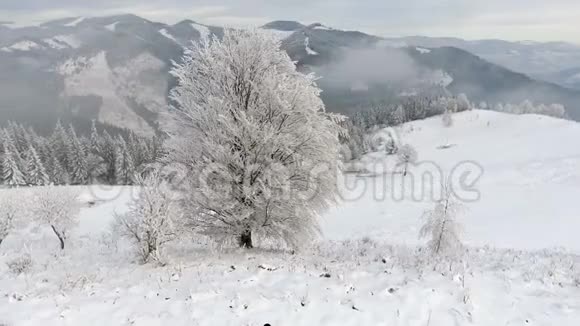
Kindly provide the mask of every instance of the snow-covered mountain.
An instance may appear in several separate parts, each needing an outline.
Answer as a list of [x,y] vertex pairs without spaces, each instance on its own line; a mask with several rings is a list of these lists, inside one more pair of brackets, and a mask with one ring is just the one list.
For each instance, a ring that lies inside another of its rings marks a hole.
[[167,107],[167,94],[171,81],[168,74],[171,61],[179,59],[183,52],[183,47],[203,36],[221,35],[222,29],[198,24],[192,21],[185,21],[171,26],[153,22],[131,15],[95,18],[72,18],[49,22],[39,26],[13,29],[3,29],[0,41],[0,102],[3,122],[10,119],[30,122],[40,128],[52,126],[56,118],[71,117],[83,120],[95,119],[102,123],[116,127],[132,129],[142,134],[152,134],[156,128],[156,115]]
[[529,77],[488,61],[460,48],[447,46],[439,47],[435,44],[413,45],[403,39],[386,39],[354,31],[343,31],[327,27],[320,24],[314,24],[298,30],[284,40],[283,47],[304,68],[314,71],[322,77],[319,83],[325,91],[322,95],[327,105],[332,109],[339,111],[355,110],[358,106],[403,94],[409,94],[437,92],[465,93],[474,102],[485,101],[489,103],[519,103],[527,99],[540,103],[560,103],[565,105],[571,117],[580,120],[580,92]]
[[562,42],[537,42],[529,41],[513,42],[501,40],[482,40],[470,41],[457,38],[440,38],[415,36],[417,37],[392,38],[390,41],[410,46],[441,47],[454,47],[462,49],[477,55],[491,62],[505,67],[511,70],[525,74],[541,80],[553,82],[562,86],[580,89],[580,83],[569,80],[570,76],[564,73],[568,71],[580,69],[580,45]]
[[[132,15],[94,18],[77,17],[48,22],[39,26],[16,28],[0,27],[0,121],[16,120],[34,125],[41,130],[52,127],[58,117],[85,125],[93,118],[104,124],[120,128],[130,128],[142,134],[151,134],[157,129],[157,115],[168,107],[167,95],[174,82],[168,73],[172,62],[181,59],[184,46],[203,37],[223,35],[223,28],[203,25],[190,20],[171,25],[154,22]],[[580,108],[573,107],[580,102],[580,92],[564,89],[552,84],[537,81],[488,62],[467,52],[451,47],[437,47],[433,44],[407,46],[409,42],[382,38],[354,31],[343,31],[319,24],[305,25],[290,21],[276,21],[261,27],[282,40],[283,47],[304,71],[313,71],[323,77],[319,82],[324,91],[323,96],[329,110],[343,112],[355,110],[359,107],[394,97],[422,92],[435,93],[446,92],[465,93],[475,101],[502,102],[519,102],[528,99],[543,103],[563,103],[573,118],[580,119]]]
[[566,87],[574,89],[580,89],[580,66],[575,68],[567,69],[561,71],[546,73],[538,76],[538,78],[560,84]]

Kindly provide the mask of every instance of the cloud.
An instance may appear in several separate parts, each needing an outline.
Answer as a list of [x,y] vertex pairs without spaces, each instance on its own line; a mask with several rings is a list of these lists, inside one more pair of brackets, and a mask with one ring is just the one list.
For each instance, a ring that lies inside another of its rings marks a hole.
[[417,80],[419,76],[419,70],[412,58],[407,55],[404,51],[387,47],[378,46],[373,48],[355,49],[347,49],[343,51],[340,60],[331,63],[325,66],[316,68],[316,74],[323,77],[321,81],[334,87],[349,88],[354,87],[353,83],[360,87],[374,84],[394,83],[399,83]]
[[13,20],[30,22],[72,16],[98,16],[122,13],[134,13],[149,19],[170,23],[186,18],[214,24],[241,25],[261,24],[269,20],[280,19],[298,20],[306,23],[321,22],[339,28],[365,31],[386,36],[425,35],[430,36],[456,36],[470,39],[491,38],[548,40],[566,40],[580,43],[580,36],[577,32],[580,28],[577,14],[580,10],[580,0],[496,0],[478,1],[456,0],[247,0],[49,0],[27,0],[9,1],[0,1],[0,21]]

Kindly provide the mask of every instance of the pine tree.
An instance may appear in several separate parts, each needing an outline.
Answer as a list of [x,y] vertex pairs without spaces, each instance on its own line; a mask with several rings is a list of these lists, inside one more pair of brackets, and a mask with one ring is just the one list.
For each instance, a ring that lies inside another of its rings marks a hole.
[[110,134],[105,130],[102,137],[100,152],[100,156],[103,160],[104,169],[103,178],[104,176],[104,181],[110,184],[116,184],[117,168],[116,169],[118,152],[117,148],[117,144]]
[[133,180],[135,175],[135,166],[130,152],[124,139],[120,135],[117,141],[118,145],[116,159],[117,157],[116,166],[116,181],[118,185],[129,185],[133,184]]
[[102,140],[98,132],[96,125],[96,121],[92,120],[91,130],[90,141],[90,152],[96,155],[100,155],[101,140]]
[[133,132],[131,132],[128,139],[127,144],[127,148],[131,156],[136,170],[138,170],[145,161],[147,153],[146,154],[147,149],[141,145],[143,145]]
[[53,154],[57,157],[60,164],[64,170],[69,170],[69,165],[68,158],[69,160],[70,139],[68,134],[64,128],[59,120],[51,137],[51,146]]
[[25,177],[20,168],[18,162],[17,158],[18,154],[13,151],[13,147],[6,143],[6,141],[4,146],[5,150],[2,163],[2,177],[3,183],[7,185],[12,187],[25,186],[26,182]]
[[70,177],[69,175],[62,166],[60,162],[56,156],[52,156],[52,158],[50,162],[50,179],[53,184],[58,185],[66,185],[70,183]]
[[6,128],[4,135],[4,152],[2,164],[2,178],[5,184],[12,186],[19,186],[26,185],[26,179],[24,174],[26,167],[11,136],[11,132]]
[[27,180],[29,185],[33,185],[40,186],[47,185],[50,183],[48,174],[47,174],[44,166],[37,152],[33,146],[30,146],[27,155]]
[[70,140],[68,154],[69,170],[73,184],[80,184],[78,185],[88,184],[89,180],[89,168],[88,166],[86,150],[82,143],[82,141],[78,138],[74,129],[71,124],[69,131],[69,138]]

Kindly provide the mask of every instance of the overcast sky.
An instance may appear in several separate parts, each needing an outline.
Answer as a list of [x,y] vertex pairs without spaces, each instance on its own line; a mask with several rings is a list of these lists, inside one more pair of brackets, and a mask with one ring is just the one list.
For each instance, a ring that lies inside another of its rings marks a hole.
[[555,41],[562,40],[580,44],[580,0],[300,0],[93,0],[0,0],[0,21],[17,21],[20,25],[64,17],[79,16],[99,16],[122,13],[133,13],[148,19],[169,23],[173,23],[186,18],[207,24],[237,26],[253,26],[280,19],[300,21],[304,23],[320,22],[336,28],[357,30],[384,36],[407,36],[411,35],[448,36],[476,39],[494,38],[516,40]]

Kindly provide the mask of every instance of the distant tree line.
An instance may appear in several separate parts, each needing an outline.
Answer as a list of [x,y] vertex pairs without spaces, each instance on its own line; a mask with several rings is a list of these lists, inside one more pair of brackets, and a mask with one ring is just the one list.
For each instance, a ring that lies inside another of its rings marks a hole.
[[79,136],[72,125],[66,128],[59,121],[50,136],[40,136],[32,129],[16,123],[8,123],[7,128],[0,128],[0,185],[11,187],[25,186],[60,185],[84,185],[96,183],[115,185],[132,185],[137,174],[142,173],[148,164],[154,162],[161,154],[161,141],[158,137],[150,138],[145,138],[129,132],[128,136],[119,135],[113,136],[106,131],[99,132],[94,121],[92,126],[90,136]]
[[536,114],[549,116],[564,119],[568,118],[568,115],[566,109],[563,105],[559,104],[551,104],[547,105],[542,103],[534,103],[529,100],[524,100],[520,104],[504,103],[498,103],[494,105],[490,105],[485,102],[479,103],[479,108],[484,109],[489,109],[495,111],[513,114]]
[[[346,161],[359,158],[364,154],[368,152],[377,150],[377,137],[373,137],[374,133],[379,130],[388,127],[394,127],[410,121],[418,120],[440,115],[465,111],[473,108],[473,104],[469,100],[463,93],[455,97],[447,96],[413,96],[403,98],[399,103],[376,105],[366,108],[359,109],[344,122],[344,127],[348,132],[348,136],[341,139],[343,145],[342,150],[342,158]],[[391,155],[397,153],[397,144],[392,140],[379,140],[387,142],[386,149]]]

